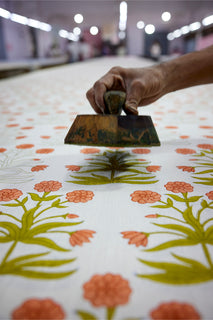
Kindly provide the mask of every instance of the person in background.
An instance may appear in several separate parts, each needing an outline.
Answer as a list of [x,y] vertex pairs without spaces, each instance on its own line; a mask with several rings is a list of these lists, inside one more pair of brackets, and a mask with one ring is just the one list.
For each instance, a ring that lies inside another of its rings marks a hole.
[[200,51],[189,53],[168,61],[145,68],[130,68],[114,67],[111,69],[93,85],[91,89],[87,91],[86,96],[96,113],[105,113],[104,93],[109,90],[120,90],[126,92],[126,99],[124,111],[128,114],[138,115],[138,107],[149,105],[164,95],[174,91],[193,86],[211,83],[213,83],[213,45]]

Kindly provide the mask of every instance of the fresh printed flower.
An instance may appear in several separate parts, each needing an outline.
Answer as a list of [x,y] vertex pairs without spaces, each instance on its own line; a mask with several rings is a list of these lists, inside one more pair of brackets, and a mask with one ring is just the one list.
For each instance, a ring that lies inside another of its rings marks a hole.
[[138,191],[134,191],[130,196],[132,201],[137,202],[141,204],[150,203],[154,203],[161,200],[161,195],[156,192],[154,192],[149,190],[145,190],[141,191],[142,190],[136,190]]
[[188,154],[192,154],[196,153],[196,151],[192,149],[186,148],[179,148],[175,150],[177,153],[187,155]]
[[66,167],[68,171],[79,171],[80,170],[80,166],[74,165],[67,165],[64,167]]
[[60,182],[51,180],[52,181],[43,181],[35,185],[34,188],[36,190],[39,192],[48,192],[55,191],[59,190],[62,186],[62,184]]
[[137,247],[142,246],[146,247],[148,243],[148,239],[146,235],[144,233],[135,231],[125,231],[120,233],[124,236],[122,237],[125,238],[129,239],[128,245],[129,244],[135,244],[136,246]]
[[83,285],[84,293],[84,298],[90,301],[93,306],[97,307],[104,306],[108,308],[113,308],[119,305],[124,305],[128,303],[131,292],[132,291],[129,285],[128,281],[121,276],[116,274],[106,273],[108,274],[100,275],[96,274],[87,282]]
[[211,144],[198,144],[197,146],[202,149],[206,149],[213,150],[213,145]]
[[162,166],[156,166],[152,165],[154,166],[147,166],[146,169],[148,172],[155,172],[160,171],[161,167]]
[[93,199],[94,193],[92,191],[82,190],[74,190],[76,191],[68,192],[66,195],[66,199],[70,202],[78,203],[81,202],[85,203]]
[[23,195],[22,191],[21,191],[17,189],[4,189],[0,190],[0,201],[9,201],[18,199],[21,195]]
[[33,172],[37,171],[35,172],[41,171],[47,168],[49,166],[47,165],[39,165],[32,167],[31,170]]
[[77,245],[81,246],[84,244],[82,243],[90,242],[90,239],[88,238],[92,238],[95,231],[91,230],[86,230],[87,229],[83,230],[79,230],[72,233],[70,237],[69,241],[72,246],[76,246]]
[[24,320],[22,319],[31,320],[61,320],[65,318],[65,313],[60,305],[52,300],[53,299],[30,299],[28,300],[27,300],[21,305],[12,312],[12,319],[15,320]]
[[187,303],[181,303],[177,302],[173,301],[175,302],[163,303],[161,304],[155,309],[150,312],[151,319],[156,320],[194,320],[201,319],[200,315],[199,314],[193,306]]
[[213,200],[213,191],[209,191],[211,192],[206,193],[206,196],[210,199],[208,200]]
[[193,186],[191,184],[184,182],[180,181],[177,181],[173,182],[169,182],[165,185],[163,186],[169,191],[171,191],[175,193],[179,193],[192,192],[193,190]]
[[195,169],[193,167],[187,166],[177,166],[178,169],[182,169],[182,171],[191,172],[195,172]]

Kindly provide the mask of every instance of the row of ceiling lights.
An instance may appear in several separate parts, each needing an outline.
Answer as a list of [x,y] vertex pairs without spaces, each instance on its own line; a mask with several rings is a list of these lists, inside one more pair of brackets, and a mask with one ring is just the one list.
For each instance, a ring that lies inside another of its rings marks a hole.
[[[48,32],[52,30],[52,26],[49,24],[33,19],[14,13],[9,12],[9,11],[2,8],[0,8],[0,17],[11,20],[11,21],[39,29]],[[59,35],[64,38],[67,38],[71,40],[77,41],[81,33],[81,29],[78,27],[73,28],[73,32],[69,32],[65,30],[61,30],[59,31]],[[79,23],[83,22],[83,16],[80,14],[76,14],[74,17],[74,22]],[[99,31],[97,27],[93,25],[90,29],[90,33],[95,36]]]
[[[149,24],[145,25],[144,21],[140,20],[141,21],[138,21],[136,25],[138,29],[144,29],[145,31],[145,33],[149,34],[153,34],[155,31],[155,26],[153,24]],[[163,12],[161,16],[162,21],[167,22],[171,19],[171,13],[167,11],[165,12]]]
[[167,39],[170,41],[175,40],[173,39],[178,38],[191,32],[197,31],[198,30],[203,26],[205,27],[210,25],[213,24],[213,15],[210,15],[202,20],[202,23],[198,21],[184,26],[180,28],[175,30],[167,35]]

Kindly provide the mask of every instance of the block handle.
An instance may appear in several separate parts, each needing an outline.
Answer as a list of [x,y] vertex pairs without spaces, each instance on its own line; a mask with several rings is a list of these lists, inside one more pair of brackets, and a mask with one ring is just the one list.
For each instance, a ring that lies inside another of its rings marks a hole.
[[104,100],[106,108],[106,110],[105,114],[109,114],[120,115],[124,107],[126,99],[126,93],[122,91],[115,90],[111,90],[104,93]]

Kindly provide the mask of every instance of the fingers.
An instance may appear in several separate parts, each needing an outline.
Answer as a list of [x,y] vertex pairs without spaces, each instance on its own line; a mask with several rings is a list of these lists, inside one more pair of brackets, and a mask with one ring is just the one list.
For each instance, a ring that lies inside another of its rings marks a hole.
[[98,113],[105,113],[106,111],[106,107],[104,101],[104,93],[109,90],[120,90],[125,91],[125,86],[124,81],[122,77],[119,73],[120,68],[118,67],[114,67],[104,76],[99,80],[95,82],[94,86],[87,92],[86,96],[94,110]]
[[95,95],[94,90],[92,87],[91,89],[87,91],[86,96],[90,104],[96,113],[100,114],[104,113],[103,112],[98,106],[95,101]]
[[142,96],[143,96],[143,87],[141,81],[137,80],[133,81],[132,81],[129,88],[127,88],[127,94],[125,106],[124,111],[128,114],[138,115],[138,111],[137,109],[140,104]]

